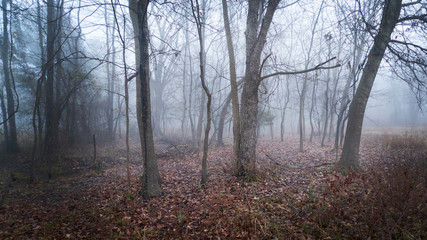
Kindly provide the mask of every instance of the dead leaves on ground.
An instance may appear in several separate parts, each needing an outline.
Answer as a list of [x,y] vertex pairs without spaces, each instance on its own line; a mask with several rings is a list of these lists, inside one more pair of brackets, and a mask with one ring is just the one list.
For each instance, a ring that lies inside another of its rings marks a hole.
[[[335,154],[330,147],[320,148],[319,143],[307,144],[305,152],[299,154],[297,141],[290,139],[283,143],[273,142],[261,142],[258,151],[258,166],[263,174],[253,182],[236,178],[230,174],[231,147],[211,148],[209,158],[209,183],[204,189],[199,186],[201,156],[175,147],[158,146],[159,165],[162,179],[163,196],[144,201],[139,197],[141,165],[134,162],[131,167],[132,177],[132,189],[127,189],[125,165],[114,167],[99,173],[93,171],[85,174],[30,186],[13,192],[6,205],[0,208],[0,238],[11,239],[21,238],[74,239],[112,238],[117,239],[199,239],[292,238],[331,238],[344,237],[358,239],[377,234],[368,224],[384,221],[384,216],[371,214],[378,206],[370,203],[376,195],[368,183],[373,180],[364,173],[350,172],[344,175],[334,170]],[[390,236],[422,236],[427,233],[419,230],[423,223],[417,214],[408,215],[417,226],[411,228],[406,225],[396,224],[394,231],[400,230],[401,235]],[[383,152],[364,146],[362,160],[366,166],[371,164],[370,159],[384,159]],[[424,211],[426,206],[417,206]],[[416,201],[423,201],[422,197]],[[417,191],[423,188],[417,187]],[[391,214],[386,216],[395,217]]]

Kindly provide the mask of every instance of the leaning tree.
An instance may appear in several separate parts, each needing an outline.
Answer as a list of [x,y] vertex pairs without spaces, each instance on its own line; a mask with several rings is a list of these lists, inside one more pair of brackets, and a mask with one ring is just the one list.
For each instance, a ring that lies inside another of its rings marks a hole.
[[[374,42],[370,50],[356,92],[350,105],[343,149],[338,165],[344,167],[358,168],[359,164],[359,152],[362,128],[363,120],[366,107],[378,70],[385,53],[388,48],[392,54],[396,56],[398,61],[403,61],[407,67],[412,70],[412,76],[418,86],[425,86],[425,79],[419,79],[417,69],[425,72],[426,66],[425,59],[427,51],[424,47],[410,42],[406,39],[401,42],[397,36],[392,38],[392,34],[397,24],[401,23],[402,25],[411,22],[410,26],[415,27],[420,26],[425,30],[425,24],[427,21],[425,11],[422,10],[423,4],[419,1],[402,4],[402,0],[385,0],[383,7],[383,11],[381,21],[378,29],[375,35]],[[396,51],[397,48],[392,43],[407,46],[406,51]],[[375,27],[365,21],[368,29],[375,29]],[[404,16],[400,17],[401,11]],[[417,88],[422,91],[424,89]]]

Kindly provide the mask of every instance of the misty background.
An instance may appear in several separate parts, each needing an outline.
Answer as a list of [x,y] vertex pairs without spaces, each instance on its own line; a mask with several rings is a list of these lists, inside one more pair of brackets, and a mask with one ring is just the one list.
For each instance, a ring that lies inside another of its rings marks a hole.
[[[283,136],[297,136],[301,89],[304,76],[308,79],[304,108],[304,135],[307,139],[311,136],[318,137],[326,130],[329,142],[335,138],[335,126],[346,82],[354,65],[362,67],[373,38],[368,34],[362,34],[364,28],[362,20],[352,11],[360,7],[353,1],[301,1],[292,2],[284,1],[275,14],[262,59],[266,61],[261,73],[265,75],[279,70],[294,71],[312,67],[328,59],[336,57],[330,65],[340,64],[340,68],[313,71],[307,74],[276,76],[262,82],[259,94],[258,136],[279,140]],[[94,134],[103,142],[123,138],[125,130],[124,79],[125,67],[129,76],[135,75],[135,49],[133,28],[130,20],[128,2],[112,1],[54,1],[55,39],[54,63],[55,75],[55,99],[59,134],[58,147],[91,142]],[[198,39],[189,1],[154,1],[149,8],[151,100],[154,137],[199,143],[205,121],[204,105],[206,100],[200,83]],[[39,132],[39,144],[45,140],[44,131],[46,104],[45,82],[48,21],[47,3],[39,1],[3,1],[2,3],[2,48],[8,40],[9,48],[1,61],[7,60],[15,105],[16,113],[12,114],[8,108],[8,94],[4,71],[0,76],[1,81],[2,121],[1,139],[4,151],[7,151],[7,130],[11,115],[15,116],[19,146],[30,148],[35,130]],[[404,82],[395,72],[398,67],[389,52],[377,76],[364,120],[364,131],[416,131],[427,127],[424,96],[411,81]],[[232,137],[231,105],[227,99],[230,89],[226,43],[220,1],[201,1],[204,25],[203,32],[206,49],[206,81],[213,95],[211,143],[216,141],[222,112],[224,120],[224,140],[229,142]],[[238,80],[244,76],[246,15],[247,5],[245,1],[229,1],[230,21],[236,56],[236,66]],[[135,80],[130,79],[129,86],[131,138],[138,140],[136,118],[136,91]],[[395,29],[392,38],[399,39],[411,38],[425,47],[425,34],[411,26]],[[378,1],[368,0],[360,3],[375,25],[380,17]],[[353,79],[348,92],[351,99],[360,76],[360,70]],[[354,43],[361,52],[360,62],[354,63]],[[326,114],[329,119],[327,128],[323,127]],[[40,102],[35,106],[36,97],[40,95]],[[357,37],[352,34],[356,31],[361,31]],[[281,125],[285,129],[281,135]]]

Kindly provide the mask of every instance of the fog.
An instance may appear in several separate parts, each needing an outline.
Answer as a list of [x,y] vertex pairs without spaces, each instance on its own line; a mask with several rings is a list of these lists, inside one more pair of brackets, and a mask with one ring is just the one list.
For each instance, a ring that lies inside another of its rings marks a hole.
[[[332,140],[345,86],[353,67],[358,69],[348,91],[350,101],[357,86],[366,57],[373,40],[372,36],[367,34],[360,19],[350,13],[356,6],[350,2],[322,2],[301,0],[291,4],[282,2],[273,19],[262,56],[263,67],[260,75],[266,75],[279,71],[298,71],[310,68],[333,58],[326,66],[341,65],[330,70],[318,70],[303,74],[280,75],[263,80],[260,85],[259,98],[259,113],[264,114],[264,121],[259,115],[258,128],[258,137],[281,139],[281,124],[286,136],[299,136],[298,124],[301,91],[304,79],[308,79],[304,100],[304,136],[320,136],[325,130]],[[54,68],[63,70],[56,76],[58,100],[60,142],[64,142],[70,132],[74,132],[73,142],[80,138],[89,143],[92,135],[100,135],[102,140],[123,138],[125,130],[124,95],[124,68],[129,76],[136,73],[134,33],[127,2],[69,1],[58,2],[54,9],[58,15],[55,19],[63,26],[57,36],[61,41],[61,49],[56,45]],[[199,66],[199,45],[190,2],[180,1],[169,3],[160,1],[150,4],[148,22],[150,34],[150,67],[152,122],[155,137],[179,139],[183,141],[198,141],[199,130],[206,124],[205,114],[200,115],[206,100],[201,88]],[[14,1],[12,8],[7,7],[9,33],[11,64],[10,68],[17,94],[13,96],[15,103],[20,102],[16,114],[17,129],[20,143],[30,144],[34,130],[32,123],[34,118],[37,124],[43,126],[45,106],[44,80],[47,42],[47,8],[45,3],[34,1]],[[425,113],[425,75],[418,75],[418,83],[405,78],[404,71],[390,52],[386,52],[369,99],[363,126],[365,131],[426,129],[427,117]],[[226,141],[232,140],[232,127],[231,104],[226,102],[230,91],[227,47],[222,16],[222,10],[220,1],[202,1],[203,32],[206,58],[205,64],[207,84],[213,95],[211,143],[215,140],[223,106],[227,105],[224,133]],[[236,60],[237,77],[240,82],[245,75],[245,36],[247,3],[243,1],[231,1],[229,5],[230,21]],[[397,28],[391,37],[403,41],[408,37],[425,49],[423,30],[412,30],[415,26]],[[136,88],[134,79],[129,82],[130,121],[133,138],[137,139]],[[378,24],[381,12],[368,7],[376,6],[367,1],[363,5],[373,24]],[[2,102],[7,107],[7,87],[2,73]],[[8,115],[6,108],[2,108],[3,121],[7,123]],[[34,108],[37,94],[41,95],[41,102]],[[326,113],[329,117],[327,129],[323,127]],[[355,63],[355,50],[360,51],[360,59]],[[3,142],[7,141],[4,128],[1,136]],[[37,82],[41,83],[41,91],[36,93]],[[58,3],[63,3],[62,13]],[[344,109],[344,115],[348,110],[348,104]],[[83,73],[83,78],[75,77]],[[40,135],[44,127],[39,127]]]
[[427,2],[418,0],[148,0],[1,0],[0,23],[0,239],[422,239],[426,237],[427,162]]

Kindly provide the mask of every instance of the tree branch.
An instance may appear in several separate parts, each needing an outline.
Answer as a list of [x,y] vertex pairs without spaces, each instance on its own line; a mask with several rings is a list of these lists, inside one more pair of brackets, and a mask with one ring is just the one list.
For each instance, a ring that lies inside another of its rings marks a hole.
[[407,3],[403,4],[402,3],[402,8],[405,7],[406,7],[420,3],[421,3],[421,0],[417,0],[417,1]]
[[263,60],[260,68],[259,73],[258,75],[261,76],[262,71],[265,64],[268,59],[272,54],[271,53],[267,55]]
[[411,46],[419,49],[423,51],[423,52],[427,52],[427,49],[422,47],[422,46],[417,45],[409,42],[404,42],[397,40],[390,40],[391,43],[395,43],[404,45],[409,46]]
[[420,20],[422,22],[427,23],[427,14],[423,14],[421,15],[416,15],[403,17],[398,20],[398,22],[401,22],[411,20]]
[[260,81],[264,80],[271,77],[281,75],[291,75],[305,73],[317,70],[327,69],[331,69],[336,68],[341,66],[341,64],[337,64],[333,66],[329,66],[325,67],[322,65],[324,65],[337,58],[335,57],[332,58],[324,62],[319,64],[316,66],[312,68],[298,71],[285,72],[283,71],[277,72],[261,77]]

